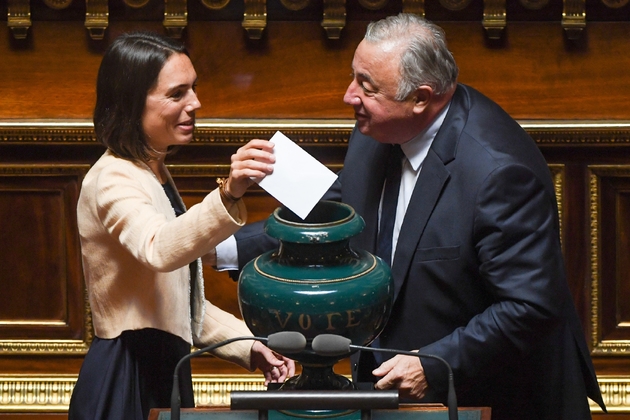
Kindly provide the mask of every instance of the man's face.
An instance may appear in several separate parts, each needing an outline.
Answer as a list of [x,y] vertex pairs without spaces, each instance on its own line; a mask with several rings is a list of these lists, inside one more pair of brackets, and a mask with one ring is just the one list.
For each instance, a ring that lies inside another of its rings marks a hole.
[[402,101],[395,100],[400,76],[399,67],[402,45],[398,42],[392,42],[370,43],[363,40],[356,49],[352,64],[353,78],[344,96],[344,102],[354,108],[359,131],[383,143],[403,143],[411,139],[419,131],[413,125],[415,100],[413,96]]

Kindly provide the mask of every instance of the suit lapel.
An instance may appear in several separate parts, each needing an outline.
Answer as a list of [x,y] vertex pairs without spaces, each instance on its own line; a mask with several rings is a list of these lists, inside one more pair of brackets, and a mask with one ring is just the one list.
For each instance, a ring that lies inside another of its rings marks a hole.
[[399,236],[393,261],[392,272],[394,279],[394,301],[407,278],[417,248],[428,221],[450,176],[446,165],[455,159],[456,149],[466,122],[468,114],[469,102],[467,93],[464,88],[460,85],[452,99],[448,113],[434,140],[427,156],[424,161],[405,215]]
[[405,215],[399,236],[394,257],[392,272],[395,281],[394,290],[394,298],[395,300],[406,278],[418,244],[431,214],[450,175],[443,163],[431,149],[424,162]]

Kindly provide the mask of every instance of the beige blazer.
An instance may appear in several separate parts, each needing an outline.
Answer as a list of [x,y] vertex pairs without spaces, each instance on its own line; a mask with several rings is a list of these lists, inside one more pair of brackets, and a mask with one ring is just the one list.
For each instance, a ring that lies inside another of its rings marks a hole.
[[[163,187],[148,166],[116,157],[108,150],[90,169],[83,182],[77,210],[84,273],[96,336],[106,339],[115,338],[124,331],[151,327],[169,332],[200,348],[232,337],[252,335],[244,322],[213,305],[204,298],[201,258],[213,251],[216,245],[239,229],[246,222],[247,212],[241,199],[228,213],[216,189],[177,218]],[[214,354],[251,370],[250,359],[251,341],[239,341],[216,350]],[[198,258],[197,294],[191,298],[197,300],[196,313],[190,314],[190,276],[189,263]],[[169,173],[168,182],[173,183]]]

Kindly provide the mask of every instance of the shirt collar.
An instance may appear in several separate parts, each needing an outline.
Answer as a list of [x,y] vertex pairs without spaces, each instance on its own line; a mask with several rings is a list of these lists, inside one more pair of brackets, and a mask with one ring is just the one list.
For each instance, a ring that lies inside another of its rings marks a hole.
[[422,164],[427,155],[433,141],[445,118],[447,112],[450,106],[450,101],[440,112],[428,127],[423,130],[408,142],[401,144],[401,148],[414,171],[417,171]]

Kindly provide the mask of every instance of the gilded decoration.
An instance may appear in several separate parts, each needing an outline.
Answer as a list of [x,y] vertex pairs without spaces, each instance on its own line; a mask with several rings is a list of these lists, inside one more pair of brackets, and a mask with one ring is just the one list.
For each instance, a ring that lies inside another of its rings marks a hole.
[[580,38],[583,30],[586,26],[586,15],[585,0],[564,0],[564,3],[561,25],[563,29],[564,29],[568,39],[575,40]]
[[12,31],[14,38],[19,39],[24,39],[27,37],[28,31],[31,25],[31,21],[30,0],[8,0],[7,9],[7,25]]
[[325,31],[328,39],[339,39],[341,36],[341,32],[346,24],[346,4],[345,0],[323,0],[324,8],[323,19],[321,24]]
[[266,26],[267,22],[266,0],[244,0],[245,6],[244,16],[243,18],[242,25],[250,39],[262,39],[262,34]]
[[[15,39],[26,39],[32,25],[31,14],[32,8],[36,16],[42,16],[40,3],[50,9],[61,11],[68,9],[74,11],[81,10],[82,19],[90,37],[94,40],[103,40],[110,21],[109,4],[115,5],[114,0],[85,0],[85,12],[75,6],[84,0],[44,0],[40,2],[29,0],[7,0],[7,24]],[[312,21],[321,20],[327,39],[339,39],[346,24],[348,8],[352,15],[365,16],[366,11],[373,12],[402,7],[402,11],[425,16],[425,0],[360,0],[349,3],[345,0],[322,0],[323,10],[321,16],[314,15],[319,12],[307,11],[307,18]],[[500,39],[507,25],[506,0],[474,0],[479,3],[483,2],[483,16],[480,20],[474,13],[465,11],[473,0],[439,0],[439,6],[458,15],[469,14],[463,21],[478,21],[491,39]],[[224,10],[231,2],[234,10],[242,10],[241,24],[249,39],[261,39],[267,24],[267,0],[194,0],[195,4],[199,2],[212,11]],[[586,0],[563,0],[563,13],[558,18],[558,22],[570,40],[578,40],[587,24]],[[163,25],[167,33],[174,38],[181,38],[184,29],[188,27],[188,0],[153,0],[164,4]],[[588,13],[598,13],[602,9],[619,9],[625,7],[630,0],[603,0],[592,3]],[[312,0],[279,0],[283,7],[291,11],[302,11],[315,4]],[[549,5],[549,0],[518,0],[524,8],[535,12]],[[524,15],[527,22],[548,21],[547,15],[543,12],[540,18],[518,12],[510,13],[510,17],[517,21],[522,21]],[[151,0],[122,0],[125,6],[135,9],[142,9],[149,4]],[[155,8],[146,8],[150,19],[154,19],[152,12]],[[623,20],[623,13],[613,18],[616,22]],[[51,20],[65,20],[61,14]],[[450,21],[448,14],[439,20]],[[375,15],[373,19],[368,16],[367,20],[375,20],[379,15]],[[211,16],[199,19],[215,20]],[[456,20],[463,20],[459,16]],[[142,11],[137,16],[142,16]]]
[[487,34],[489,39],[500,39],[507,24],[506,15],[506,0],[484,0],[484,8],[482,24]]
[[105,31],[109,24],[109,15],[108,0],[86,0],[86,8],[85,25],[91,38],[95,40],[102,40],[104,37]]
[[[50,375],[8,375],[0,376],[0,413],[15,412],[63,412],[67,411],[72,392],[78,375]],[[196,406],[230,406],[230,392],[235,391],[259,391],[264,390],[264,379],[261,375],[247,374],[221,375],[199,375],[193,374],[193,389]],[[604,375],[598,377],[598,382],[609,413],[625,413],[630,412],[630,377],[619,377]],[[601,409],[595,403],[590,402],[592,412],[601,413]]]
[[[618,246],[619,238],[603,238],[603,228],[602,183],[611,184],[611,179],[617,178],[626,180],[630,179],[630,165],[589,165],[590,245],[591,303],[591,339],[592,353],[598,355],[630,355],[630,340],[625,319],[618,319],[617,308],[615,308],[615,317],[616,329],[615,338],[611,339],[605,336],[602,326],[603,321],[602,314],[603,305],[602,292],[604,282],[617,284],[623,275],[627,278],[627,273],[621,273],[622,276],[616,275],[612,278],[602,278],[602,246],[606,243],[612,243]],[[626,193],[625,189],[617,192],[613,211],[617,217],[628,217],[622,214],[617,215],[620,208],[619,201],[619,194]],[[615,225],[615,235],[624,235],[628,232],[618,232],[619,228]],[[619,295],[614,297],[615,300],[620,299]]]
[[[83,298],[81,335],[84,339],[44,339],[0,338],[0,352],[3,356],[44,355],[68,355],[85,354],[92,341],[93,335],[91,313],[86,291],[83,289]],[[42,176],[40,177],[71,176],[81,179],[89,169],[90,165],[86,164],[0,164],[0,177]],[[25,325],[43,328],[65,326],[66,320],[38,320],[28,321],[4,319],[0,321],[1,326]]]
[[[346,143],[356,121],[348,119],[197,119],[194,142],[209,143],[244,143],[253,138],[263,136],[271,137],[279,129],[297,142],[308,144],[332,145]],[[534,139],[541,146],[547,147],[578,146],[630,146],[630,121],[562,121],[525,120],[518,122]],[[87,120],[53,121],[27,120],[0,120],[0,143],[24,144],[29,143],[60,144],[85,143],[96,143],[91,121]]]
[[169,35],[174,38],[181,38],[182,33],[187,24],[187,0],[164,0],[165,4],[164,19],[163,24]]

